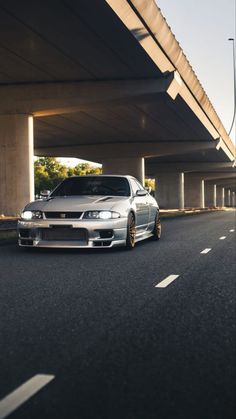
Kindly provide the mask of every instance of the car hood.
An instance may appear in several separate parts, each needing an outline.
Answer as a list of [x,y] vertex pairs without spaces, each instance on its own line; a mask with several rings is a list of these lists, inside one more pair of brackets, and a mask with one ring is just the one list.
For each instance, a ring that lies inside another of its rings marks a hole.
[[89,196],[76,196],[54,197],[44,200],[39,200],[29,203],[25,208],[25,210],[39,210],[44,212],[47,211],[77,211],[100,210],[111,210],[118,204],[124,203],[124,201],[129,200],[129,197],[105,196]]

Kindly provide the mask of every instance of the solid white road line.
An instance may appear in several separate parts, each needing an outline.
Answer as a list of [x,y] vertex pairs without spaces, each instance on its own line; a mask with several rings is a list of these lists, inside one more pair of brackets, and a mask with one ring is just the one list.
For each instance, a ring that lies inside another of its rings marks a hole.
[[224,240],[226,237],[227,236],[222,236],[218,239],[220,240]]
[[180,276],[178,275],[169,275],[169,276],[155,286],[156,287],[160,288],[164,288],[166,287],[172,282]]
[[53,375],[46,375],[38,374],[31,378],[3,399],[0,402],[0,419],[6,418],[10,414],[30,398],[42,388],[56,377]]
[[211,248],[207,248],[205,249],[199,253],[203,254],[206,254],[211,251]]
[[231,232],[232,232],[236,231],[233,229],[228,230]]

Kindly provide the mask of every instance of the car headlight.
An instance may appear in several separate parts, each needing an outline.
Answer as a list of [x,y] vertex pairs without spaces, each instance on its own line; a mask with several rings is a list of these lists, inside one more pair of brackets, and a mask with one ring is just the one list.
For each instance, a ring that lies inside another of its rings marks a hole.
[[120,217],[120,215],[118,212],[112,211],[86,211],[84,214],[83,218],[88,219],[101,219],[105,220],[110,219],[116,219]]
[[43,218],[42,212],[40,211],[32,211],[26,210],[21,213],[21,218],[25,220],[39,219]]

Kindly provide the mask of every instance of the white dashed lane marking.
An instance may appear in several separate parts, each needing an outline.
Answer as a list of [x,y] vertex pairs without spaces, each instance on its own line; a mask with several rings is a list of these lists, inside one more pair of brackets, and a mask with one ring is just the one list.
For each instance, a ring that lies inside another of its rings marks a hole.
[[52,380],[56,377],[53,375],[46,375],[38,374],[33,377],[27,381],[11,393],[0,401],[0,419],[4,419],[29,399]]
[[[167,277],[162,281],[156,285],[154,286],[157,288],[164,288],[168,286],[170,284],[176,279],[180,276],[178,275],[172,274]],[[206,248],[199,253],[204,254],[205,254],[209,253],[212,249],[213,248]],[[227,239],[225,238],[228,236],[222,236],[218,239],[221,240]],[[235,231],[234,229],[230,229],[229,232],[231,232],[231,233]]]
[[164,288],[166,287],[176,279],[180,276],[179,275],[175,275],[174,274],[170,275],[162,281],[155,286],[155,287],[160,288]]
[[211,251],[211,248],[207,248],[205,249],[199,253],[203,254],[206,254]]

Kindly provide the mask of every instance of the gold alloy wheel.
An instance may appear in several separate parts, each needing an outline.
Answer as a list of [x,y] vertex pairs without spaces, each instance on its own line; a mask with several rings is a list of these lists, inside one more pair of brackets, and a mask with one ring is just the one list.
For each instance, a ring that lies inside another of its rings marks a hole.
[[161,238],[161,223],[160,219],[159,214],[157,214],[155,222],[154,231],[153,229],[153,234],[155,239],[158,240]]
[[128,218],[127,233],[126,247],[130,249],[133,249],[135,245],[136,228],[135,223],[135,219],[133,214],[131,213]]

